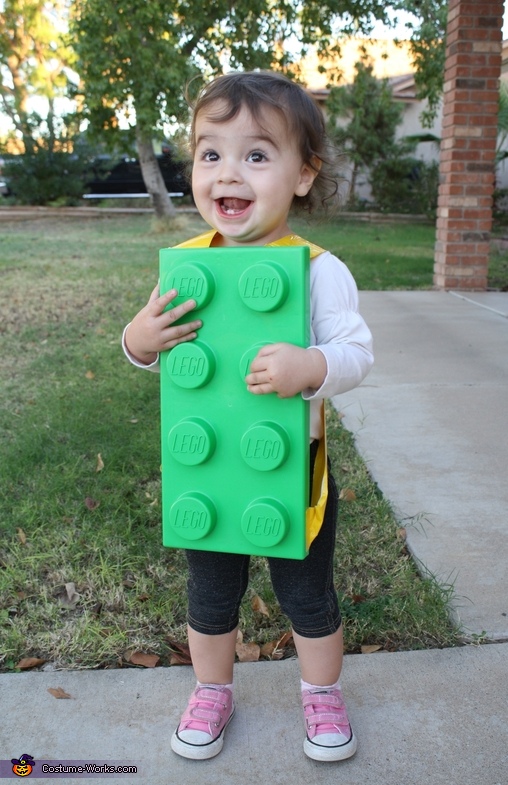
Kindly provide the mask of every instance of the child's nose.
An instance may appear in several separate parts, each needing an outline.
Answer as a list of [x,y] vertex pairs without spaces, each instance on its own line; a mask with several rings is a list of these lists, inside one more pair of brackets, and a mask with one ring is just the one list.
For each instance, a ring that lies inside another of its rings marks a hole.
[[227,183],[238,182],[242,179],[240,169],[237,162],[225,156],[221,161],[221,165],[217,173],[219,182]]

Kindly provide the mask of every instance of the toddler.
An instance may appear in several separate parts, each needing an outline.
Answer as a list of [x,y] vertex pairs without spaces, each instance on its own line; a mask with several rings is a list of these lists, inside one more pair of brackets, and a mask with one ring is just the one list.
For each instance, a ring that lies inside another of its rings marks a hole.
[[[191,129],[193,198],[200,213],[212,230],[185,243],[181,247],[233,247],[275,245],[309,245],[311,252],[311,346],[303,348],[283,342],[264,346],[253,361],[244,383],[253,395],[301,396],[310,401],[310,482],[319,443],[324,437],[322,414],[324,399],[358,386],[373,364],[371,335],[358,310],[358,292],[347,267],[332,254],[292,234],[288,224],[291,207],[309,209],[324,204],[337,193],[321,111],[303,88],[274,72],[223,74],[204,87],[195,104]],[[272,584],[281,607],[291,622],[300,667],[302,703],[306,732],[303,752],[316,761],[338,761],[354,755],[357,745],[339,685],[343,653],[342,622],[332,575],[338,498],[334,479],[328,472],[328,495],[322,523],[304,560],[268,558]],[[188,550],[188,638],[197,684],[170,743],[174,752],[189,759],[208,759],[221,752],[226,728],[234,715],[233,670],[240,604],[248,585],[249,555]],[[157,285],[148,302],[124,330],[124,349],[129,360],[139,367],[157,370],[159,353],[196,338],[202,321],[178,322],[197,305],[192,299],[165,311],[178,294],[174,289],[161,296]]]

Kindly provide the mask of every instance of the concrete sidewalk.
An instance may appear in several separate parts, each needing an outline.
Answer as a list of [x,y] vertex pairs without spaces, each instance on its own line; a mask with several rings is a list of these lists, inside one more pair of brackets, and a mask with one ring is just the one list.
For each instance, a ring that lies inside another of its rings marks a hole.
[[381,491],[391,501],[408,534],[408,544],[415,557],[442,583],[454,584],[455,596],[453,609],[467,636],[485,636],[491,640],[508,640],[508,343],[508,293],[488,293],[460,295],[443,292],[361,292],[361,310],[374,334],[376,365],[361,387],[334,400],[336,407],[345,414],[344,423],[355,435],[356,443]]
[[[294,660],[237,665],[235,675],[237,712],[227,732],[224,749],[215,759],[194,762],[176,756],[168,742],[195,681],[190,667],[146,670],[34,673],[0,676],[1,703],[0,758],[17,758],[25,753],[33,755],[40,769],[42,759],[57,761],[127,761],[139,767],[139,774],[99,779],[103,783],[142,785],[399,785],[507,785],[508,761],[506,745],[508,646],[498,645],[419,652],[346,656],[343,687],[360,746],[354,758],[340,763],[317,763],[306,758],[303,752],[303,723],[300,712],[298,663]],[[58,701],[46,691],[51,687],[62,687],[73,698]],[[53,781],[71,783],[77,779],[57,778]],[[28,781],[36,779],[37,765]]]
[[[30,781],[39,781],[42,761],[119,761],[139,766],[139,774],[99,778],[99,782],[162,785],[281,785],[305,783],[317,785],[508,785],[507,729],[508,723],[508,643],[442,650],[346,656],[342,683],[360,746],[354,759],[335,764],[315,763],[304,756],[296,660],[235,666],[237,713],[227,733],[224,749],[216,759],[200,762],[183,760],[171,752],[168,741],[195,680],[189,667],[164,669],[26,673],[0,676],[0,776],[12,776],[9,759],[30,753],[37,763]],[[422,564],[442,581],[455,581],[454,610],[469,635],[508,640],[506,569],[508,558],[507,510],[508,294],[471,295],[466,298],[439,292],[366,292],[361,295],[362,310],[375,336],[377,366],[361,387],[335,401],[379,485],[408,529],[409,545]],[[72,697],[57,701],[47,690],[61,687]],[[74,783],[76,778],[54,778],[58,782]]]

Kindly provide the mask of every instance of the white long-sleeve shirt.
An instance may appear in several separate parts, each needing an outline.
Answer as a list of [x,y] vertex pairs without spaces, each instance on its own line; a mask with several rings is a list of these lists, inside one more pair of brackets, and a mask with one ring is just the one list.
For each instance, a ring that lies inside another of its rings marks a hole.
[[[372,336],[358,309],[358,291],[354,280],[346,265],[326,250],[311,260],[310,268],[311,328],[311,342],[309,348],[318,349],[324,355],[328,371],[320,388],[303,390],[302,396],[310,402],[310,439],[318,439],[322,436],[321,405],[323,399],[351,390],[360,384],[373,365]],[[159,372],[159,359],[150,365],[143,365],[130,354],[126,346],[125,337],[126,326],[122,340],[123,350],[131,363],[146,370]]]

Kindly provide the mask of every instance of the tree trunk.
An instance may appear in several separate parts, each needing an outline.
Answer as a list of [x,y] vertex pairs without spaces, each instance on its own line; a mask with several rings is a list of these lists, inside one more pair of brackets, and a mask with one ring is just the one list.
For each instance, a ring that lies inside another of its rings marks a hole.
[[144,136],[137,128],[136,135],[136,141],[140,164],[143,178],[147,191],[152,198],[155,213],[158,218],[173,217],[176,215],[176,209],[169,196],[154,150],[152,140],[150,136]]

